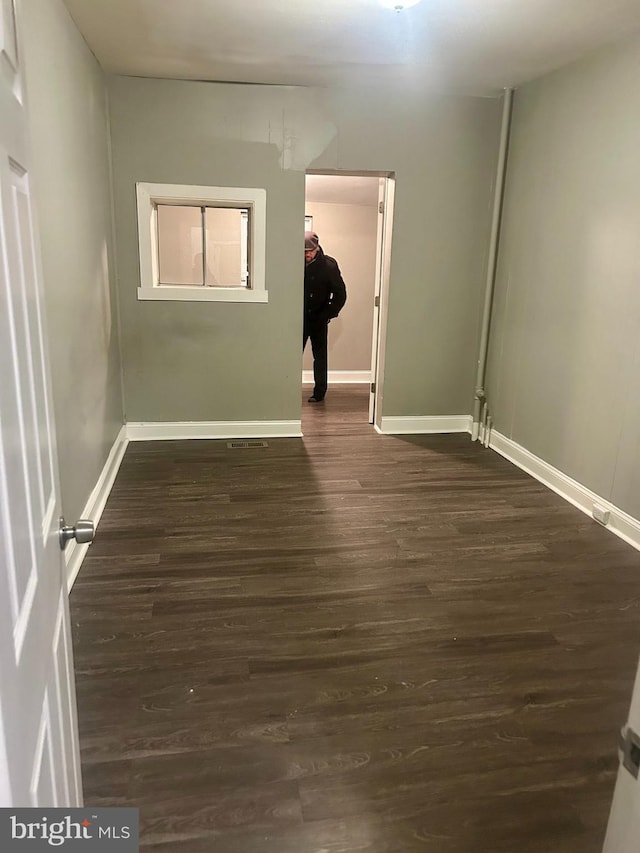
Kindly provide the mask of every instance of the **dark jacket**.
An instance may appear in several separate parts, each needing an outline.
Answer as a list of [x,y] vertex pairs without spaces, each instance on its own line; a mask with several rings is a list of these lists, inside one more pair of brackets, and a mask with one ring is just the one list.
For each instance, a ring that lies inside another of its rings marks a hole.
[[321,247],[313,262],[305,266],[304,283],[304,319],[306,325],[317,325],[329,322],[332,318],[336,318],[347,300],[346,287],[341,275],[337,262],[332,258],[324,254]]

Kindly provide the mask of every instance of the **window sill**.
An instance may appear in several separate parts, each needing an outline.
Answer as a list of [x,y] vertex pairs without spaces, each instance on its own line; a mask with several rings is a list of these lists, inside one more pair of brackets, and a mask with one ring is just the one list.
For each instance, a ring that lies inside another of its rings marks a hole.
[[164,286],[162,287],[140,287],[137,292],[138,300],[171,301],[222,302],[249,303],[268,303],[268,292],[264,290],[246,290],[235,288],[192,287],[184,286],[176,287]]

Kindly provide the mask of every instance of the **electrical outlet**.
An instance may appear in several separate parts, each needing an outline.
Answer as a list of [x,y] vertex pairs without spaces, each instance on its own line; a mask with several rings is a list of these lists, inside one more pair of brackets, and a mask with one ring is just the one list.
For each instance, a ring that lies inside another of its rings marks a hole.
[[609,521],[610,517],[610,511],[598,504],[594,504],[592,511],[593,518],[598,522],[603,525],[607,525]]

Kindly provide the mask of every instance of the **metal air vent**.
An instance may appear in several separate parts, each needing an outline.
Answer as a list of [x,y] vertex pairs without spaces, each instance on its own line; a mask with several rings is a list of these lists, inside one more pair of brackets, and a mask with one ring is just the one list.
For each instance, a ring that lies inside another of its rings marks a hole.
[[264,441],[256,440],[252,440],[248,441],[231,441],[227,442],[227,448],[230,449],[263,448],[268,447],[268,443]]

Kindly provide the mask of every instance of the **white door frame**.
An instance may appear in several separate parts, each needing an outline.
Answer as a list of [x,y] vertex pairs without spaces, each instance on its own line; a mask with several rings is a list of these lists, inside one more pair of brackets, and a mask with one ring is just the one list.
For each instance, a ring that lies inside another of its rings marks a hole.
[[340,170],[308,169],[305,174],[344,177],[370,177],[379,179],[377,236],[376,235],[376,258],[374,292],[372,348],[370,372],[369,422],[381,429],[383,391],[384,387],[384,360],[386,349],[386,340],[388,309],[388,299],[395,190],[395,174],[386,171]]
[[370,380],[369,409],[368,420],[372,425],[375,421],[376,399],[376,390],[378,381],[378,357],[379,347],[380,305],[382,288],[386,197],[387,178],[379,178],[378,185],[378,206],[376,236],[376,258],[375,273],[371,363]]
[[388,296],[390,280],[390,266],[395,190],[395,178],[389,174],[380,179],[378,203],[378,216],[376,273],[372,343],[371,373],[372,381],[370,390],[369,411],[369,422],[381,430],[383,392],[384,388],[384,362],[386,351],[386,336],[388,312]]

